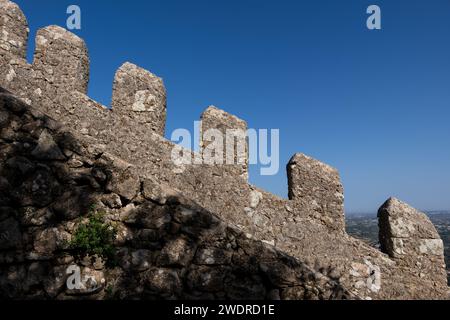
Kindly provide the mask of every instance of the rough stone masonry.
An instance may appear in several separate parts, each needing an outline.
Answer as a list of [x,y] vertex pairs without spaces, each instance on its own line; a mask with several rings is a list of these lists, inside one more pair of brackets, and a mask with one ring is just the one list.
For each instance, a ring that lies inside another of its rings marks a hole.
[[[287,166],[289,199],[283,199],[247,183],[247,149],[235,155],[244,159],[240,166],[188,165],[177,166],[171,160],[172,143],[163,137],[166,117],[166,92],[162,79],[130,63],[126,63],[117,71],[113,86],[112,110],[85,95],[89,78],[89,59],[87,47],[82,39],[58,26],[45,27],[38,31],[33,63],[25,61],[29,30],[26,18],[18,6],[11,1],[0,0],[0,163],[0,296],[9,298],[88,299],[128,298],[289,299],[448,299],[442,242],[428,218],[399,200],[390,199],[379,211],[381,252],[347,235],[344,228],[343,189],[337,170],[306,155],[296,154]],[[67,245],[77,227],[85,218],[93,202],[120,231],[114,244],[118,252],[117,265],[111,268],[96,260],[78,261]],[[244,129],[245,121],[216,108],[208,108],[202,116],[203,128]],[[72,264],[79,265],[83,274],[88,275],[97,284],[77,292],[67,288],[65,270]]]

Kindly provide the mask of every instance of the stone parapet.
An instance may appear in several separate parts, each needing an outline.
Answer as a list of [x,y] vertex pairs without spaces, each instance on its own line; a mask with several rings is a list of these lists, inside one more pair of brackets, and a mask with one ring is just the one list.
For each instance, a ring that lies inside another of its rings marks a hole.
[[[133,167],[142,178],[155,180],[159,185],[167,185],[185,198],[191,200],[250,238],[264,243],[304,262],[309,268],[335,280],[357,298],[388,299],[444,298],[444,281],[437,286],[417,273],[417,269],[402,263],[392,255],[383,253],[343,233],[343,192],[337,171],[317,161],[302,155],[295,156],[288,166],[289,188],[290,199],[283,199],[249,184],[246,180],[246,166],[241,168],[212,165],[176,165],[171,157],[175,144],[163,138],[166,114],[166,93],[161,79],[147,71],[128,63],[119,68],[115,78],[112,110],[98,103],[86,95],[89,71],[87,51],[82,40],[59,27],[47,27],[38,32],[35,60],[32,65],[24,61],[26,45],[9,46],[0,41],[0,80],[0,103],[0,140],[4,142],[0,154],[2,158],[18,145],[14,144],[22,121],[16,112],[29,108],[24,102],[33,106],[31,113],[45,115],[51,126],[57,125],[73,138],[68,142],[82,145],[96,160],[110,154]],[[7,42],[12,45],[25,39],[28,33],[25,18],[16,5],[4,0],[0,0],[0,10],[8,15],[8,19],[2,19],[1,29],[8,32]],[[204,128],[245,128],[245,122],[216,108],[210,108],[202,117]],[[112,174],[112,181],[124,180],[126,184],[118,188],[114,183],[105,187],[106,192],[117,194],[124,203],[140,201],[133,193],[140,187],[127,173],[123,176]],[[29,125],[23,129],[30,131],[43,146],[55,146],[47,135]],[[45,161],[63,161],[60,153],[45,153],[43,147],[35,150],[36,154],[52,158]],[[25,206],[36,201],[45,206],[46,195],[39,195],[35,198],[24,196]],[[76,181],[82,184],[94,182],[80,171]],[[419,250],[436,250],[431,241],[423,247],[412,245]],[[55,213],[72,215],[77,214],[72,210],[65,213],[57,206]],[[72,195],[66,194],[59,202],[69,201]],[[56,48],[65,48],[59,57],[55,52]],[[0,179],[0,188],[7,188],[5,181]],[[235,154],[247,157],[245,153]],[[431,256],[423,255],[423,260]]]
[[289,199],[302,205],[313,209],[318,219],[323,221],[332,228],[344,232],[345,228],[344,205],[344,193],[343,188],[338,171],[328,165],[303,154],[297,154],[292,157],[287,166]]

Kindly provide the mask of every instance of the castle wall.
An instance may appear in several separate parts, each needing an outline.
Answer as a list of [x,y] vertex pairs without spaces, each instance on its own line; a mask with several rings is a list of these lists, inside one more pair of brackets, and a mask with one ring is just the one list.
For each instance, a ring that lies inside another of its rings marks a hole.
[[[442,297],[447,287],[439,277],[435,278],[433,274],[417,277],[417,268],[410,265],[401,265],[394,259],[346,235],[344,231],[342,188],[337,171],[331,170],[327,173],[319,168],[329,167],[317,161],[291,162],[288,169],[290,200],[282,199],[247,183],[245,166],[188,165],[176,166],[170,157],[175,144],[163,138],[166,115],[166,95],[162,80],[151,73],[129,63],[124,64],[117,72],[114,82],[112,110],[94,101],[86,95],[89,70],[87,50],[83,40],[61,28],[53,26],[38,31],[35,58],[31,66],[24,59],[24,46],[0,46],[0,85],[19,97],[38,111],[54,119],[88,149],[93,156],[100,158],[104,153],[112,154],[133,165],[140,175],[127,177],[132,186],[108,190],[129,201],[133,201],[133,182],[141,176],[150,178],[161,184],[167,184],[186,198],[190,199],[255,240],[262,241],[303,261],[312,268],[336,279],[354,295],[363,298],[403,298]],[[2,21],[0,32],[8,31],[13,42],[27,44],[26,22],[17,8],[8,1],[0,0],[0,9],[16,18]],[[205,112],[202,117],[204,129],[214,127],[221,129],[226,122],[233,128],[245,128],[245,122],[220,110],[216,112]],[[11,131],[4,127],[1,135],[7,134]],[[434,283],[441,283],[438,291]],[[223,119],[236,119],[234,123]]]
[[[213,214],[169,187],[139,174],[138,168],[110,154],[104,153],[100,156],[89,150],[89,145],[80,141],[56,122],[7,94],[0,93],[0,298],[15,299],[244,299],[349,299],[354,298],[340,283],[309,267],[304,263],[260,241],[253,240],[235,227],[225,223]],[[87,221],[95,204],[95,212],[103,214],[104,220],[118,231],[113,243],[114,253],[108,260],[97,256],[80,256],[70,244],[79,226]],[[82,287],[73,289],[67,285],[75,269],[79,268]]]
[[[228,171],[234,170],[233,175],[248,179],[249,152],[247,138],[247,123],[244,121],[213,106],[209,106],[201,115],[201,123],[200,146],[204,163],[218,166],[224,165]],[[215,149],[217,142],[220,147],[219,149],[223,150],[223,154],[216,158]],[[213,162],[219,157],[220,164]]]
[[0,37],[0,50],[11,53],[13,55],[25,59],[26,57],[28,34],[29,34],[28,23],[25,16],[19,7],[13,2],[5,0],[0,0],[0,28],[1,32]]
[[302,154],[297,154],[292,157],[287,166],[289,198],[301,206],[305,206],[313,208],[317,219],[322,221],[331,228],[335,229],[338,231],[345,232],[344,201],[344,196],[343,187],[337,170],[321,162]]
[[427,274],[433,274],[433,280],[437,286],[445,282],[447,275],[444,258],[444,245],[436,229],[427,216],[397,199],[391,198],[380,208],[378,213],[381,250],[386,253],[391,257],[400,265],[408,267],[416,271],[416,277],[426,277]]
[[162,79],[143,69],[129,63],[124,63],[117,71],[113,82],[112,111],[122,118],[127,117],[140,125],[145,124],[155,133],[164,137],[166,120],[166,91]]

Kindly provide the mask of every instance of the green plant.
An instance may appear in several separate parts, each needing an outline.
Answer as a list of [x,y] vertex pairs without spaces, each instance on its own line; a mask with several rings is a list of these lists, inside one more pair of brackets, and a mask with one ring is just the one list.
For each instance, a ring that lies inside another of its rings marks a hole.
[[113,242],[117,235],[117,231],[112,224],[105,222],[104,214],[95,212],[95,207],[91,207],[91,211],[87,218],[86,222],[80,224],[75,231],[69,244],[69,248],[75,251],[78,255],[83,256],[87,255],[92,256],[97,255],[106,260],[114,258],[115,253],[115,249],[113,245]]

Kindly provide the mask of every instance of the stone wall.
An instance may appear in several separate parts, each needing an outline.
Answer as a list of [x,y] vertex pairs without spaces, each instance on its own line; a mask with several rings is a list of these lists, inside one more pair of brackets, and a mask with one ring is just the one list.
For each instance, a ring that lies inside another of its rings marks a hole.
[[[200,141],[200,146],[204,163],[214,165],[218,167],[220,163],[224,165],[228,173],[234,169],[233,175],[244,179],[248,179],[248,167],[249,161],[248,157],[247,128],[246,122],[213,106],[209,106],[201,115]],[[216,155],[215,152],[217,143],[223,151],[222,155]]]
[[437,287],[441,283],[445,283],[447,275],[444,258],[444,245],[436,229],[427,216],[397,199],[391,198],[380,208],[378,213],[379,221],[379,237],[382,251],[386,253],[401,265],[415,269],[417,277],[425,277],[429,274],[433,274],[434,281]]
[[[28,35],[26,19],[18,7],[10,1],[0,0],[2,42],[0,46],[0,85],[27,103],[33,105],[33,109],[53,119],[93,154],[110,154],[133,166],[141,176],[150,178],[162,185],[167,185],[185,198],[189,199],[255,240],[261,241],[298,259],[316,271],[337,279],[355,296],[366,299],[401,298],[441,298],[446,296],[447,285],[432,273],[426,273],[424,277],[417,277],[419,266],[401,264],[397,260],[346,235],[344,231],[343,192],[337,171],[324,164],[303,155],[296,155],[288,166],[289,190],[290,199],[283,199],[247,183],[247,166],[225,165],[177,165],[170,159],[175,144],[163,138],[166,115],[166,93],[161,79],[147,71],[127,62],[116,72],[111,110],[86,96],[89,69],[89,61],[84,41],[63,28],[52,26],[41,29],[37,34],[35,56],[32,65],[26,62],[24,53]],[[245,128],[245,122],[216,108],[210,108],[202,115],[203,127],[222,130],[228,128]],[[131,202],[133,187],[110,191]],[[1,133],[7,135],[11,128],[4,128]],[[130,172],[129,181],[137,180]]]
[[294,201],[299,203],[300,206],[314,207],[314,211],[318,220],[322,220],[324,224],[338,231],[345,232],[344,197],[343,187],[337,170],[310,157],[300,154],[296,154],[291,159],[287,167],[289,190],[289,198]]
[[[148,177],[139,176],[137,168],[109,154],[93,152],[53,120],[27,106],[10,95],[1,93],[0,101],[0,298],[19,299],[262,299],[340,299],[353,297],[337,281],[311,269],[302,262],[281,252],[262,242],[253,240],[238,229],[223,222],[216,216],[173,190]],[[69,244],[77,227],[86,220],[92,203],[97,212],[103,212],[106,221],[118,230],[114,243],[116,250],[114,263],[109,263],[98,256],[86,257],[76,255]],[[80,289],[68,288],[66,282],[72,266],[79,266],[82,279],[89,277]]]

